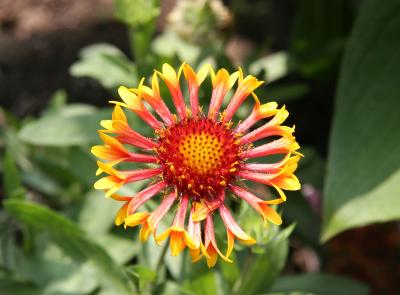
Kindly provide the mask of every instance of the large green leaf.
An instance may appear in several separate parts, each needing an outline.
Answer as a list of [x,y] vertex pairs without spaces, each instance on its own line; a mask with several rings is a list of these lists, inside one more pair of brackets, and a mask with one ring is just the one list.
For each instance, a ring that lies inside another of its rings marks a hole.
[[[19,133],[20,139],[27,143],[43,146],[68,146],[87,145],[93,143],[98,142],[98,135],[96,131],[100,128],[99,122],[103,119],[111,117],[109,109],[97,111],[94,109],[88,109],[82,110],[83,106],[79,108],[79,112],[72,104],[62,112],[45,116],[37,120],[32,121],[24,126]],[[73,107],[75,113],[70,113]]]
[[98,80],[103,86],[108,89],[122,85],[131,86],[137,84],[137,74],[135,65],[117,48],[110,44],[96,44],[83,48],[80,52],[80,59],[70,67],[70,72],[73,77],[89,77]]
[[5,209],[12,215],[25,224],[33,227],[40,231],[46,231],[57,245],[77,261],[86,261],[90,262],[96,272],[99,283],[107,289],[111,290],[116,294],[132,294],[131,286],[127,277],[120,266],[96,243],[89,239],[85,233],[81,230],[72,222],[51,210],[40,205],[30,202],[18,200],[8,200],[4,202]]
[[400,154],[398,150],[400,143],[400,133],[398,129],[400,122],[399,112],[400,108],[400,2],[396,0],[390,0],[383,2],[369,0],[364,3],[361,9],[349,42],[342,66],[337,93],[336,110],[331,137],[326,185],[324,195],[324,221],[322,237],[324,241],[338,233],[353,227],[400,218]]
[[318,295],[335,295],[339,294],[344,295],[364,295],[368,294],[368,288],[363,284],[348,278],[332,275],[320,273],[311,273],[313,274],[308,274],[285,276],[279,278],[272,288],[272,291],[277,292],[290,292],[294,291],[309,292]]

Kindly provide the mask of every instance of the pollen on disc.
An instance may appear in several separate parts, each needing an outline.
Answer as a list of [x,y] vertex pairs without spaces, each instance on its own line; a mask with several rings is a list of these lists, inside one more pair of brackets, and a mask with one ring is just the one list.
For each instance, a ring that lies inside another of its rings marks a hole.
[[235,136],[233,132],[221,123],[212,121],[204,118],[205,119],[192,119],[178,123],[163,132],[160,136],[159,145],[157,149],[159,161],[163,168],[163,176],[165,180],[177,186],[180,190],[185,192],[194,197],[201,197],[211,192],[214,193],[220,189],[223,184],[227,184],[234,176],[234,167],[239,164],[240,158],[240,148],[235,142]]
[[184,165],[189,169],[193,170],[200,175],[205,175],[211,172],[214,167],[218,167],[221,161],[221,158],[223,155],[221,148],[222,142],[220,142],[216,136],[212,134],[202,133],[193,133],[183,137],[178,145],[180,154],[183,160]]

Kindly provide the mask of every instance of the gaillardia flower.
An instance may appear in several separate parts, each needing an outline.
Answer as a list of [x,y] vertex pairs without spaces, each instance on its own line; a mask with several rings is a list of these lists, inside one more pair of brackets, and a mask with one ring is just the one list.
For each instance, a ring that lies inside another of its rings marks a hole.
[[[144,241],[152,233],[157,244],[168,238],[172,255],[178,255],[186,246],[195,262],[204,256],[209,267],[214,266],[219,256],[229,262],[235,239],[246,244],[252,244],[256,241],[241,229],[230,212],[227,192],[248,203],[267,221],[281,225],[281,218],[271,206],[284,202],[287,198],[282,190],[299,190],[300,184],[294,173],[301,155],[297,152],[299,146],[293,135],[294,127],[281,126],[289,114],[284,106],[279,108],[276,102],[261,104],[253,91],[263,83],[252,76],[244,77],[240,69],[230,75],[224,68],[215,73],[209,65],[203,66],[197,73],[187,64],[183,64],[177,73],[169,64],[164,64],[161,72],[156,71],[152,78],[151,87],[143,85],[143,79],[137,88],[120,87],[118,91],[122,101],[112,101],[115,106],[111,119],[100,122],[104,129],[98,132],[105,145],[92,147],[92,153],[104,162],[99,161],[97,174],[108,174],[95,183],[94,187],[105,191],[107,196],[124,203],[114,220],[117,225],[124,224],[126,228],[141,225],[140,239]],[[277,193],[278,197],[265,200],[248,191],[242,180],[248,180],[271,186]],[[154,130],[152,139],[134,130],[128,123],[123,108],[133,112]],[[202,108],[198,101],[199,88],[208,75],[211,76],[212,91],[207,113]],[[227,250],[221,253],[214,232],[214,219],[218,214],[225,226],[227,235]],[[116,192],[126,184],[146,179],[150,180],[149,186],[132,196],[121,196]],[[255,102],[253,109],[246,119],[235,124],[232,119],[238,109],[247,98],[252,96]],[[176,205],[176,214],[170,227],[163,233],[157,233],[158,223]],[[160,95],[159,78],[165,83],[178,115],[172,113]],[[159,205],[153,212],[143,211],[145,202],[160,194]],[[118,170],[114,168],[120,163],[134,163],[148,167],[132,170]],[[190,108],[187,107],[181,85],[182,72],[187,84],[187,91]],[[229,97],[226,110],[220,111],[224,99]],[[256,128],[252,128],[257,122],[267,118],[271,118]],[[277,161],[266,161],[274,155],[282,155]],[[158,117],[148,110],[149,105],[153,108]],[[255,162],[255,157],[264,163]]]

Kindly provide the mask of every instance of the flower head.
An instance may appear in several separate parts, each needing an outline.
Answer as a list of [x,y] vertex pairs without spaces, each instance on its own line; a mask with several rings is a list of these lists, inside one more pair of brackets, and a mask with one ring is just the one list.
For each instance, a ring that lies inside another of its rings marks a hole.
[[[141,225],[140,239],[144,241],[152,234],[158,244],[169,237],[171,255],[177,255],[187,246],[194,262],[204,256],[209,267],[214,266],[218,257],[229,262],[235,239],[245,244],[252,244],[256,241],[245,232],[234,219],[229,209],[229,193],[248,203],[264,220],[277,224],[282,224],[281,216],[270,206],[286,201],[284,190],[299,190],[300,184],[294,173],[301,155],[297,152],[299,146],[293,135],[294,127],[282,126],[289,113],[283,105],[280,109],[275,101],[261,104],[253,91],[263,83],[253,76],[244,77],[241,69],[231,74],[224,69],[214,72],[209,65],[203,66],[197,73],[186,63],[176,72],[170,65],[164,64],[161,72],[154,72],[150,86],[143,85],[143,79],[137,88],[120,87],[119,92],[123,102],[116,101],[112,119],[102,121],[103,130],[98,131],[105,145],[92,147],[92,153],[105,162],[98,162],[98,174],[108,174],[95,182],[95,188],[105,190],[107,196],[124,203],[116,216],[115,223],[127,227]],[[136,114],[153,129],[153,138],[149,138],[130,127],[122,107]],[[277,192],[277,197],[266,200],[252,194],[243,183],[244,179],[268,185]],[[213,88],[207,113],[203,113],[198,98],[199,88],[209,74]],[[225,254],[220,250],[215,237],[213,218],[220,216],[227,232],[227,248]],[[147,187],[133,196],[118,196],[117,191],[126,184],[147,179],[151,181]],[[236,124],[232,120],[237,110],[249,96],[256,100],[253,109],[245,120]],[[173,114],[161,97],[159,79],[163,80],[171,95],[178,115]],[[176,215],[170,227],[162,233],[157,232],[158,224],[175,205]],[[143,204],[160,194],[159,207],[152,212],[143,211]],[[144,168],[129,170],[119,170],[115,168],[121,163],[130,163],[136,165],[151,165]],[[187,82],[189,107],[187,107],[180,83],[183,75]],[[225,110],[221,111],[224,99],[236,84]],[[281,159],[275,162],[265,162],[272,155],[281,155]],[[251,129],[257,122],[266,118],[270,119],[252,130]],[[158,118],[149,110],[144,102],[153,108]],[[259,158],[259,162],[247,162]]]

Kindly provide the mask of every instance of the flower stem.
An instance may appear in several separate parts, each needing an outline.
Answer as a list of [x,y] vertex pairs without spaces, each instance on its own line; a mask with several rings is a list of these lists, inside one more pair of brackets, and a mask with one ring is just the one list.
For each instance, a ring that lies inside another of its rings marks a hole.
[[169,243],[169,239],[168,238],[162,248],[162,250],[158,259],[155,270],[156,276],[157,276],[155,281],[152,282],[149,286],[149,293],[145,293],[148,294],[154,294],[157,283],[158,283],[161,281],[160,279],[163,274],[162,272],[164,268],[165,261],[165,257],[167,252]]
[[131,51],[132,58],[137,66],[138,74],[140,77],[146,75],[150,70],[150,59],[152,58],[151,49],[151,42],[155,29],[155,20],[145,24],[134,26],[128,26],[128,34]]
[[249,273],[250,273],[250,269],[254,261],[254,256],[250,249],[247,249],[247,253],[248,253],[245,259],[243,267],[243,276],[237,281],[232,290],[232,294],[238,294],[239,290],[240,290],[243,283],[247,281]]
[[157,276],[159,276],[162,269],[165,263],[165,258],[168,248],[169,243],[169,239],[168,239],[163,246],[162,251],[160,254],[156,267],[155,272],[156,270]]

